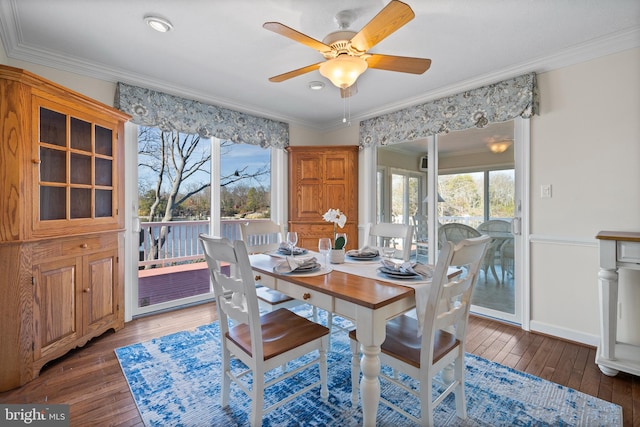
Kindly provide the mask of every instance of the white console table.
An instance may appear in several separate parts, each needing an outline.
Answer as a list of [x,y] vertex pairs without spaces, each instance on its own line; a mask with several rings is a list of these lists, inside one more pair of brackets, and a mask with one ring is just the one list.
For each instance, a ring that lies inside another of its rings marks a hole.
[[596,355],[596,362],[603,373],[609,376],[614,376],[620,371],[640,376],[640,346],[617,342],[618,288],[618,268],[627,268],[640,270],[640,232],[601,231],[596,237],[599,241],[599,259],[600,267],[599,274],[600,318],[601,342]]

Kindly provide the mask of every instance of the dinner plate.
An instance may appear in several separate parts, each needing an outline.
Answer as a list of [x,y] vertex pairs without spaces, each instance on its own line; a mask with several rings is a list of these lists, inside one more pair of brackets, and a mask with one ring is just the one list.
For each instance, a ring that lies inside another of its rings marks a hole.
[[418,274],[416,273],[405,272],[393,270],[390,269],[385,267],[381,267],[377,270],[387,276],[398,279],[412,279],[422,277]]
[[347,253],[347,255],[350,259],[362,261],[366,261],[377,260],[379,257],[379,255],[371,256],[366,256],[348,255]]
[[[308,253],[308,250],[303,248],[299,248],[295,247],[293,251],[294,255],[303,255]],[[280,248],[278,251],[280,254],[287,255],[291,255],[291,251],[287,249]]]
[[322,267],[320,263],[316,263],[309,266],[300,267],[290,272],[288,267],[285,262],[285,264],[280,264],[274,267],[274,272],[281,274],[299,274],[310,273],[318,271]]

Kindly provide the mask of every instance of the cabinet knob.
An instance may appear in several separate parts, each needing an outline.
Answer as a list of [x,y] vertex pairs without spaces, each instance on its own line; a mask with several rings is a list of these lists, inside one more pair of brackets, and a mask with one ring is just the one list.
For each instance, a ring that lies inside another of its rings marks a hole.
[[303,295],[303,299],[305,300],[309,300],[311,297],[310,293],[304,293]]
[[80,248],[86,249],[88,246],[88,244],[84,243],[80,245]]
[[256,275],[254,279],[255,281],[259,281],[261,280],[261,276],[260,275]]
[[90,293],[91,289],[90,288],[86,288],[82,290],[84,291],[82,292],[86,293]]
[[35,164],[39,164],[42,162],[38,159],[34,159],[31,161]]

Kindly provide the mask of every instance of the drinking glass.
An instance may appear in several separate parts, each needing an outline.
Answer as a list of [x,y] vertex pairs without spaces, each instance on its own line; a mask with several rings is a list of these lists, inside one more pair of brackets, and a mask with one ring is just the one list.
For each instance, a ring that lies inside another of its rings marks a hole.
[[326,269],[328,265],[327,257],[330,252],[331,248],[331,239],[329,238],[321,238],[319,239],[318,248],[319,252],[323,255],[324,255],[324,263]]
[[384,257],[385,257],[390,260],[395,253],[396,248],[393,239],[388,239],[385,243],[385,244],[382,248],[383,253]]
[[288,244],[289,244],[291,256],[294,256],[294,250],[298,240],[298,237],[297,232],[287,232],[286,239]]

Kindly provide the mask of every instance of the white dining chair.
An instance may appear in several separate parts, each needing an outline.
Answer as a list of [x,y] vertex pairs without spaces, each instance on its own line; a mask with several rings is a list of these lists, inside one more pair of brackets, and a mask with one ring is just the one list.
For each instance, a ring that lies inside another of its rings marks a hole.
[[[261,426],[263,415],[320,385],[320,395],[325,401],[328,397],[326,352],[328,348],[329,329],[285,309],[278,309],[260,316],[255,284],[245,242],[240,240],[232,242],[227,239],[200,234],[199,238],[211,276],[219,319],[222,356],[222,373],[211,373],[222,375],[221,398],[222,408],[229,405],[231,383],[236,384],[251,400],[250,426]],[[264,401],[265,389],[317,363],[319,367],[319,379],[265,408]],[[318,356],[313,357],[294,370],[284,373],[265,382],[266,373],[289,362],[316,351]],[[238,372],[231,369],[231,357],[239,359],[249,369]],[[230,275],[223,274],[222,265],[229,265]],[[251,371],[251,383],[245,376]]]
[[371,246],[379,248],[379,253],[383,253],[382,247],[388,247],[390,240],[397,246],[399,239],[402,245],[397,249],[393,255],[395,257],[401,258],[405,261],[409,261],[411,257],[411,251],[413,232],[413,226],[408,224],[388,223],[381,223],[375,224],[371,223],[367,223],[364,234],[364,246]]
[[[284,227],[270,220],[252,221],[240,223],[241,236],[246,245],[249,254],[276,252],[283,241],[284,231]],[[254,276],[258,286],[256,291],[260,307],[266,311],[271,311],[281,308],[292,308],[307,304],[304,302],[293,298],[274,289],[264,286],[260,284],[260,275]],[[312,314],[312,318],[315,322],[319,321],[318,314],[318,310],[315,306],[311,306]],[[332,313],[327,313],[327,325],[331,330],[332,322]]]
[[[381,396],[380,402],[420,425],[433,426],[433,410],[449,393],[455,392],[456,413],[461,419],[466,419],[466,402],[464,392],[464,363],[466,332],[472,292],[488,246],[491,239],[488,235],[464,240],[455,245],[450,240],[442,244],[435,270],[433,275],[422,328],[416,318],[405,314],[388,321],[386,325],[386,338],[381,347],[380,360],[382,364],[391,367],[394,373],[401,372],[419,382],[419,390],[413,390],[402,382],[402,377],[380,374],[381,378],[392,383],[416,396],[420,403],[420,418],[413,416]],[[360,367],[357,337],[357,330],[350,332],[352,356],[352,402],[357,405],[358,397],[358,385]],[[454,379],[449,383],[434,378],[437,373],[454,363]],[[464,267],[460,276],[448,279],[449,266]],[[435,382],[438,387],[438,396],[433,400],[432,387]]]

